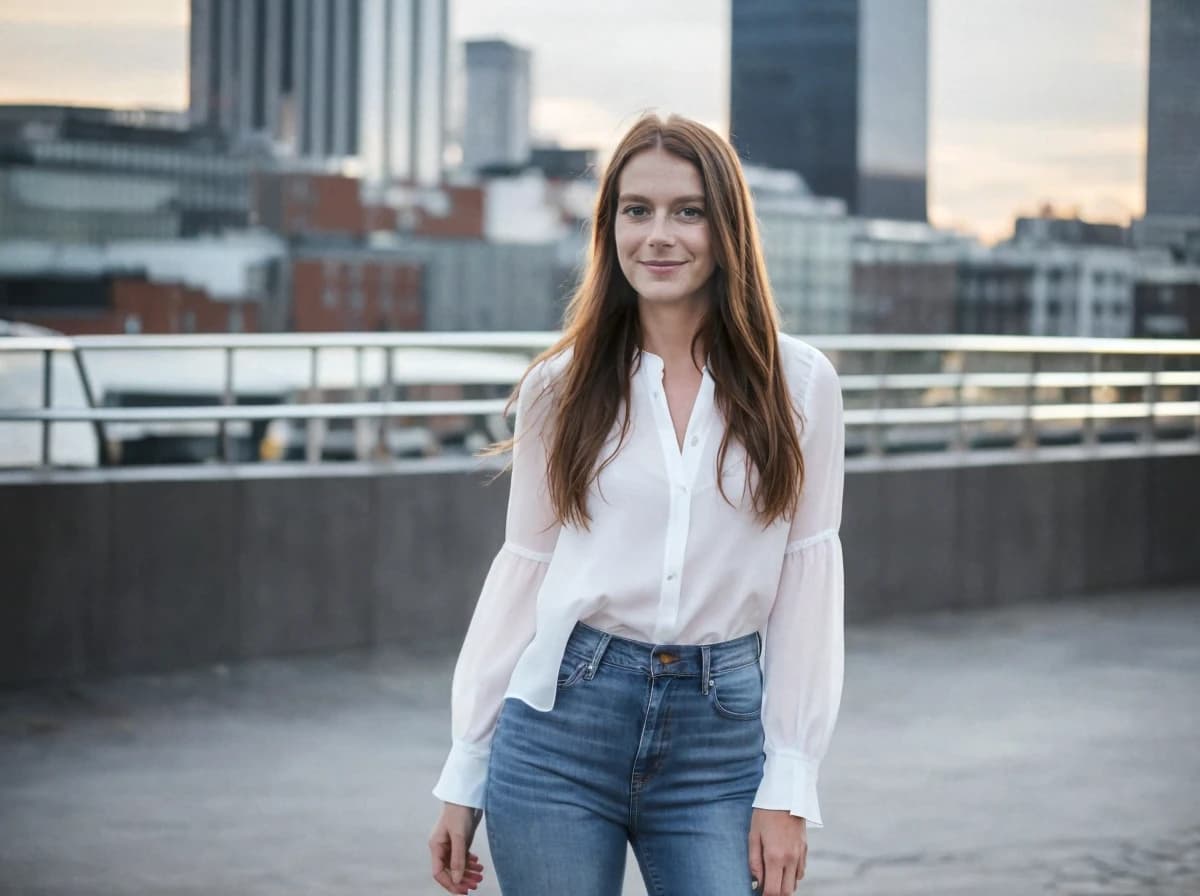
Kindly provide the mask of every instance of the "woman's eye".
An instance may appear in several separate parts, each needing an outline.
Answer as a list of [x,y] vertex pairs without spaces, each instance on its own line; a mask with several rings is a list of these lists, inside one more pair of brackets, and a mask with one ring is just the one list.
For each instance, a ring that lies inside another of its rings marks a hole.
[[703,210],[695,207],[685,207],[679,212],[686,218],[698,218],[703,216]]
[[643,217],[646,210],[645,206],[636,205],[626,206],[624,213],[632,217]]

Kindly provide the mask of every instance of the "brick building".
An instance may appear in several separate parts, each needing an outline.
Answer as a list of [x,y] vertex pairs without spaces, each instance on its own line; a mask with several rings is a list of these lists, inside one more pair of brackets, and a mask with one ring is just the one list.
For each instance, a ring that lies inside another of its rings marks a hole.
[[361,249],[314,249],[299,252],[290,259],[291,304],[287,329],[302,332],[342,331],[420,330],[425,327],[426,316],[422,291],[422,267],[417,263],[400,260],[391,254]]
[[0,277],[0,318],[39,325],[68,335],[144,333],[150,334],[252,332],[259,330],[259,302],[247,299],[214,299],[204,290],[179,283],[151,281],[140,275],[91,274],[77,276],[57,274]]
[[482,239],[484,235],[484,190],[476,186],[440,186],[435,188],[396,186],[389,189],[386,205],[363,203],[358,179],[340,175],[303,172],[261,172],[255,175],[252,193],[253,220],[287,239],[310,242],[316,240],[345,244],[362,241],[369,233],[382,231],[420,238]]

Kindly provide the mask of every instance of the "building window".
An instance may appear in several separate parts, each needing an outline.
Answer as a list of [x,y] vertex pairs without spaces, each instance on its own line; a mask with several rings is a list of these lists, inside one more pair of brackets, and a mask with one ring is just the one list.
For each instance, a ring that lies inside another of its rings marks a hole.
[[126,314],[124,320],[124,332],[127,334],[140,334],[142,331],[142,327],[140,315],[136,314]]
[[365,307],[364,276],[364,266],[360,263],[347,263],[345,270],[349,280],[349,297],[351,308],[356,314],[361,314]]
[[305,175],[300,175],[289,178],[288,189],[292,200],[299,203],[303,203],[308,204],[311,200],[311,183],[309,177]]

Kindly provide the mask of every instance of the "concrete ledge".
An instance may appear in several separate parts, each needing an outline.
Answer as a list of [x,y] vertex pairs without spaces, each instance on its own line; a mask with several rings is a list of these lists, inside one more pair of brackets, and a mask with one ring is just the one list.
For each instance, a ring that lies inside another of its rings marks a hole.
[[[485,486],[495,466],[467,460],[420,472],[404,466],[304,469],[300,475],[201,472],[141,471],[136,475],[25,478],[0,480],[0,505],[5,509],[0,550],[6,584],[0,606],[0,685],[166,670],[234,659],[372,645],[459,641],[486,573],[503,539],[507,477]],[[853,621],[939,608],[972,608],[1051,599],[1124,587],[1200,582],[1200,534],[1194,501],[1200,492],[1200,455],[1192,453],[1137,454],[948,467],[917,463],[888,468],[848,464],[842,535],[846,562],[847,618]]]

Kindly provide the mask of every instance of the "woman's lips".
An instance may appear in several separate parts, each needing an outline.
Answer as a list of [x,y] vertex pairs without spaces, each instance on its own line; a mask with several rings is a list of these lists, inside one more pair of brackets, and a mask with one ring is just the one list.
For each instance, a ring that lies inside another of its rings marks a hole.
[[657,274],[668,273],[673,271],[682,265],[685,262],[679,261],[674,261],[670,262],[664,261],[644,261],[640,262],[651,271]]

